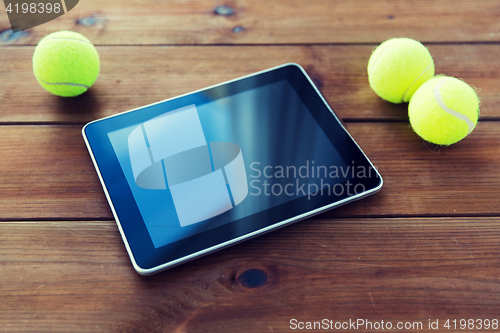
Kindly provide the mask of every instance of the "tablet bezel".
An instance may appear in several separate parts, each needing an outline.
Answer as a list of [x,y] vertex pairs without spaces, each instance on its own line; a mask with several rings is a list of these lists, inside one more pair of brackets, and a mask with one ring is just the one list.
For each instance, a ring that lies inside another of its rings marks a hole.
[[[376,169],[344,127],[305,71],[299,64],[289,63],[236,79],[115,115],[90,122],[83,127],[82,134],[88,149],[133,265],[137,272],[142,275],[149,275],[269,231],[373,194],[380,190],[383,184],[382,178]],[[159,115],[148,111],[137,112],[153,105],[164,103],[168,104],[168,109],[172,110],[190,104],[202,94],[216,96],[215,100],[284,79],[288,81],[343,158],[349,156],[353,164],[373,168],[374,177],[357,180],[364,183],[366,191],[350,196],[325,195],[310,197],[305,196],[269,209],[161,247],[156,249],[153,244],[109,139],[107,133],[129,126],[141,123]],[[227,237],[229,228],[238,223],[238,234]],[[334,144],[342,141],[342,145]]]

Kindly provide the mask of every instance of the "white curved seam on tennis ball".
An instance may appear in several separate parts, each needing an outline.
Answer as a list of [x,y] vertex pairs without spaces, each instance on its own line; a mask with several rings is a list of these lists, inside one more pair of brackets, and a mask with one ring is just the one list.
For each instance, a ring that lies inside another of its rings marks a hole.
[[89,41],[77,39],[75,38],[56,37],[50,37],[45,40],[65,40],[76,41],[80,42],[92,44]]
[[430,63],[427,67],[410,85],[407,89],[403,95],[402,99],[402,103],[405,99],[406,95],[412,86],[428,71],[431,67],[433,62],[432,63],[432,59]]
[[67,85],[72,86],[83,87],[87,89],[90,87],[83,84],[69,83],[50,83],[40,79],[44,84],[53,85]]
[[470,134],[474,127],[473,123],[467,116],[447,107],[443,100],[442,100],[440,92],[441,87],[445,81],[450,80],[448,79],[444,79],[439,81],[438,81],[433,90],[434,95],[435,99],[438,104],[443,110],[449,114],[458,118],[466,122],[469,128],[468,133],[469,134]]
[[384,49],[382,51],[378,57],[373,64],[371,68],[371,69],[368,74],[371,75],[371,74],[374,70],[375,67],[378,62],[382,57],[382,56],[388,48],[389,45],[385,45]]

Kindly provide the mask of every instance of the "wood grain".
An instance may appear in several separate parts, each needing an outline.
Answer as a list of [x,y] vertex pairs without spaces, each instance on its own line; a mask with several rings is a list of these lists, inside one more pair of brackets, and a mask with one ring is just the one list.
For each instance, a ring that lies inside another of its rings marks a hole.
[[[338,322],[361,319],[377,322],[422,322],[422,331],[428,331],[428,320],[439,320],[441,331],[459,331],[443,329],[446,319],[500,319],[500,71],[500,3],[496,0],[467,1],[339,0],[128,0],[110,1],[84,0],[64,17],[15,35],[0,4],[0,331],[30,332],[290,332],[290,319],[306,322],[326,319]],[[132,267],[80,133],[84,123],[288,62],[301,63],[357,142],[382,173],[386,184],[380,193],[148,278],[137,275]],[[423,41],[435,60],[436,73],[458,77],[477,88],[481,103],[481,122],[466,140],[443,149],[423,142],[408,126],[406,105],[393,105],[378,98],[368,86],[366,67],[373,48],[390,37],[408,37]],[[77,98],[62,99],[45,92],[34,79],[31,62],[35,44],[48,33],[65,29],[82,33],[96,45],[101,58],[101,75],[89,92]]]
[[0,161],[0,205],[1,219],[8,219],[16,216],[29,219],[36,219],[42,216],[49,218],[58,218],[64,216],[70,219],[94,216],[102,216],[111,217],[111,212],[105,199],[104,194],[80,133],[81,129],[76,126],[32,126],[14,127],[9,126],[0,128],[0,150],[2,154]]
[[[0,286],[0,319],[3,331],[97,332],[281,332],[290,330],[290,320],[319,321],[325,318],[335,321],[363,319],[374,321],[422,321],[426,326],[429,319],[443,321],[448,318],[497,318],[500,310],[500,218],[409,218],[307,220],[271,233],[151,277],[140,277],[133,270],[114,222],[99,222],[73,221],[25,223],[16,222],[0,223]],[[248,275],[251,270],[264,275],[265,281],[257,286],[249,284]]]
[[[381,192],[371,197],[331,211],[323,215],[328,217],[375,216],[459,216],[463,215],[488,216],[497,214],[500,203],[500,175],[499,171],[500,157],[500,146],[497,139],[500,134],[500,122],[481,122],[468,138],[451,147],[439,149],[422,141],[411,129],[407,123],[347,123],[347,129],[379,170],[384,178],[385,184]],[[80,126],[48,126],[0,126],[0,150],[2,154],[0,161],[0,210],[2,220],[29,219],[112,219],[111,213],[80,133]]]
[[[374,120],[407,121],[407,104],[395,105],[380,99],[369,87],[366,66],[374,46],[353,45],[349,46],[246,46],[224,47],[203,46],[167,47],[98,47],[101,59],[101,74],[94,86],[85,94],[79,97],[66,99],[51,95],[40,86],[33,75],[31,60],[34,47],[6,47],[0,51],[0,62],[6,66],[0,66],[0,122],[17,123],[82,123],[142,106],[288,62],[296,62],[304,67],[339,117],[347,121]],[[500,45],[495,44],[475,45],[463,44],[459,45],[428,45],[436,63],[436,74],[444,74],[461,78],[479,90],[482,119],[500,119],[500,110],[497,102],[500,97],[500,64],[498,60]]]
[[[378,43],[388,38],[405,36],[426,42],[469,42],[500,41],[499,21],[500,7],[497,0],[415,1],[406,3],[396,0],[373,1],[369,0],[311,0],[306,2],[298,0],[277,0],[181,1],[150,1],[146,4],[140,0],[124,0],[119,3],[95,0],[82,1],[69,13],[55,20],[29,30],[27,34],[11,36],[9,31],[0,38],[0,42],[35,45],[45,34],[60,30],[72,30],[83,33],[97,44],[115,45],[134,44],[140,45],[159,44],[283,44],[338,43]],[[6,14],[0,16],[0,31],[10,28]],[[216,10],[220,5],[230,9]]]

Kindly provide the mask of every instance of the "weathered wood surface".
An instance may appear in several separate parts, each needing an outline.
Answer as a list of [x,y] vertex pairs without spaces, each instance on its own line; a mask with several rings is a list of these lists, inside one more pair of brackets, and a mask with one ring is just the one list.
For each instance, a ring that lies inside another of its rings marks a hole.
[[[377,43],[397,35],[410,37],[421,41],[444,42],[483,42],[500,41],[498,18],[500,14],[500,4],[495,0],[467,0],[441,1],[425,0],[402,2],[398,0],[308,0],[281,0],[177,1],[154,0],[146,3],[141,0],[103,1],[98,0],[82,0],[73,10],[53,21],[31,29],[28,33],[13,36],[8,32],[0,37],[0,43],[35,44],[42,37],[51,32],[66,29],[82,32],[98,44],[116,45],[133,44],[141,45],[156,44],[299,44],[322,43]],[[10,27],[4,11],[0,17],[0,31]]]
[[[327,217],[380,216],[461,216],[465,215],[484,216],[496,215],[500,206],[500,147],[499,143],[500,123],[488,121],[480,123],[467,139],[451,147],[440,149],[424,142],[413,132],[407,123],[392,122],[374,123],[348,123],[347,128],[358,143],[382,174],[385,184],[381,192],[371,197],[326,213]],[[111,219],[112,215],[81,135],[81,127],[77,125],[46,125],[42,126],[0,126],[0,200],[1,219]]]
[[[2,6],[0,21],[0,331],[87,332],[290,332],[290,321],[353,320],[423,322],[422,331],[428,331],[428,321],[439,319],[441,332],[446,319],[500,319],[500,62],[500,4],[497,0],[449,1],[351,0],[347,1],[309,0],[149,1],[135,0],[106,1],[82,0],[71,12],[47,24],[13,35]],[[134,272],[80,133],[84,123],[288,62],[297,62],[304,67],[357,142],[382,173],[385,183],[381,193],[145,279]],[[366,66],[374,46],[391,37],[410,37],[424,42],[435,59],[436,73],[458,77],[478,88],[481,101],[481,122],[467,139],[446,149],[422,142],[408,126],[406,105],[390,105],[378,98],[368,86]],[[95,43],[101,58],[101,76],[86,95],[64,100],[46,93],[33,77],[31,60],[35,45],[45,34],[64,29],[79,31]]]
[[291,318],[303,321],[319,321],[326,318],[335,321],[363,319],[380,322],[419,321],[428,326],[428,319],[439,319],[442,326],[446,319],[497,318],[500,311],[500,218],[400,218],[307,220],[151,277],[141,277],[133,271],[114,222],[16,222],[0,223],[0,321],[5,331],[84,332],[92,331],[129,332],[288,332]]
[[[407,121],[407,104],[395,105],[380,99],[369,87],[366,67],[374,45],[352,45],[347,46],[230,46],[136,47],[97,47],[101,58],[101,73],[94,86],[85,95],[72,99],[61,99],[45,91],[38,83],[33,74],[31,58],[35,47],[7,47],[0,49],[0,102],[2,106],[0,122],[19,123],[33,122],[82,123],[142,106],[288,62],[300,63],[313,79],[339,117],[345,120],[394,120]],[[481,101],[481,119],[500,119],[498,104],[500,96],[500,44],[461,44],[457,45],[428,45],[436,65],[436,74],[445,74],[464,79],[469,84],[478,88]]]

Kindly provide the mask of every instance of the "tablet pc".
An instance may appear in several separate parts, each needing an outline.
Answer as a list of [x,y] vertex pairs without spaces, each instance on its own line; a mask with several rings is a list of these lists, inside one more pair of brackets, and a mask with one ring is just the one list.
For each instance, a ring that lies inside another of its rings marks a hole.
[[302,67],[296,64],[286,64],[277,67],[92,122],[84,126],[82,133],[134,268],[139,274],[148,275],[327,210],[372,194],[381,189],[383,182],[381,176],[343,126]]

